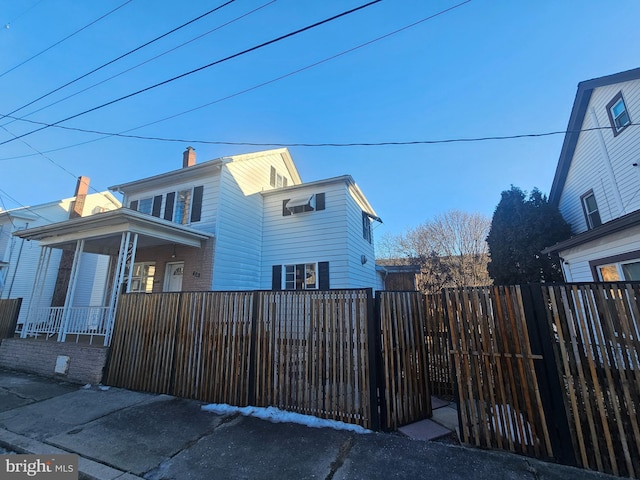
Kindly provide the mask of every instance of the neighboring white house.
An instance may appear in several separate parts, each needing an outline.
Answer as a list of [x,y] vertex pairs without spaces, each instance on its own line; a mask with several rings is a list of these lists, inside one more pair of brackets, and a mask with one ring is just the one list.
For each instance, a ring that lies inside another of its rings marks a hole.
[[[277,289],[375,288],[377,283],[371,222],[380,220],[362,192],[349,175],[303,184],[287,149],[278,149],[217,159],[196,164],[195,151],[190,147],[183,153],[183,168],[109,188],[123,195],[122,208],[95,218],[78,218],[51,225],[32,228],[17,233],[21,238],[39,240],[44,249],[72,249],[76,251],[107,254],[112,257],[111,280],[103,306],[109,313],[102,327],[107,345],[119,291],[142,292]],[[72,333],[74,320],[70,317],[60,322],[60,328]],[[77,327],[87,323],[78,316]],[[61,330],[60,341],[66,336]]]
[[599,281],[640,280],[640,68],[582,82],[580,82],[549,197],[550,202],[558,206],[563,217],[571,225],[573,237],[548,248],[544,252],[557,252],[562,260],[566,281]]
[[[41,251],[39,242],[26,240],[13,235],[14,233],[67,220],[74,208],[82,210],[78,214],[85,216],[119,208],[121,204],[109,191],[85,195],[83,207],[78,204],[76,196],[49,203],[0,211],[0,299],[15,298],[23,298],[18,325],[24,322],[31,303],[31,296]],[[91,254],[84,254],[82,260],[84,267],[78,282],[78,288],[74,291],[73,305],[86,306],[103,301],[108,263],[108,257]],[[40,297],[40,306],[51,306],[57,279],[62,251],[58,250],[51,255],[47,272],[42,281],[42,293]]]

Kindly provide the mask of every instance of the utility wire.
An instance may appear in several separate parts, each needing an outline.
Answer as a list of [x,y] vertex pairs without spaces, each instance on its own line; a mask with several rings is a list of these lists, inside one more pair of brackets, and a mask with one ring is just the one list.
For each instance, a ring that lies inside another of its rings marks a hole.
[[[20,118],[25,118],[78,95],[89,90],[127,73],[189,44],[219,30],[256,12],[274,3],[277,0],[270,0],[270,1],[219,26],[195,37],[183,43],[125,70],[65,97],[28,113]],[[31,104],[68,85],[83,77],[77,79],[23,106],[19,110]],[[8,125],[18,120],[13,119],[3,125]],[[100,67],[85,75],[86,76],[103,67]],[[11,114],[15,113],[18,110],[14,110]]]
[[24,205],[18,201],[17,200],[2,189],[0,189],[0,193],[4,194],[4,195],[16,204],[21,208],[23,208],[44,220],[49,223],[54,223],[53,221],[45,217],[30,207]]
[[[471,0],[466,0],[462,2],[412,23],[336,54],[272,79],[196,107],[135,127],[120,132],[114,135],[121,135],[172,119],[199,110],[257,89],[302,72],[357,50],[364,47],[402,32],[437,17],[471,2]],[[91,143],[114,136],[109,133],[104,133],[104,135],[98,138],[54,149],[48,150],[43,153],[50,153]],[[34,154],[25,155],[5,158],[0,161],[29,157]],[[15,119],[4,125],[20,120],[30,121],[23,117],[17,118],[11,117]],[[55,128],[66,128],[56,124]],[[36,124],[47,125],[46,123],[38,123]]]
[[41,55],[74,36],[91,26],[115,12],[129,3],[134,0],[127,0],[122,4],[100,17],[79,29],[50,46],[41,51],[18,64],[6,71],[0,74],[0,78]]
[[317,27],[340,18],[378,3],[383,0],[374,0],[367,3],[320,21],[297,30],[236,53],[184,73],[155,84],[134,92],[65,118],[54,123],[45,125],[39,128],[23,134],[11,139],[0,142],[0,145],[3,145],[53,126],[103,108],[148,91],[167,84],[225,62],[281,41]]
[[68,86],[73,84],[82,79],[130,55],[179,30],[211,14],[236,1],[237,0],[228,0],[227,2],[212,9],[167,32],[119,56],[66,83],[33,100],[28,103],[23,105],[4,116],[0,118],[11,115],[55,93]]

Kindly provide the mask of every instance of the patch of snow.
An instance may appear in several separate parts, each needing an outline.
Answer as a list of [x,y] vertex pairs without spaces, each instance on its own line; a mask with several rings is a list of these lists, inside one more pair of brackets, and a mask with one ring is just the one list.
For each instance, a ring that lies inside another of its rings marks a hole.
[[303,425],[313,428],[328,428],[351,431],[360,434],[372,433],[372,432],[358,425],[349,424],[334,420],[321,419],[313,416],[292,412],[283,411],[275,407],[256,407],[252,406],[242,407],[233,406],[226,404],[211,404],[201,406],[202,410],[207,411],[221,415],[229,415],[238,413],[244,416],[251,416],[275,423],[294,423]]
[[89,383],[87,384],[86,384],[82,387],[80,388],[85,389],[91,389],[92,387],[93,386]]
[[111,388],[109,386],[99,385],[98,388],[102,391],[107,391]]

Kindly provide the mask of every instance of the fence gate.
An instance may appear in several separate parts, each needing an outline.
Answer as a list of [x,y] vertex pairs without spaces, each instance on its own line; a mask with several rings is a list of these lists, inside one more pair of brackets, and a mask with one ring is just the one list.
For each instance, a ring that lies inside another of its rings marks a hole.
[[543,357],[532,353],[520,286],[493,287],[448,289],[444,292],[450,327],[454,363],[457,374],[457,386],[459,394],[462,438],[465,443],[479,447],[498,448],[542,458],[554,457],[534,363]]
[[379,313],[380,338],[381,342],[379,349],[381,360],[379,365],[384,383],[384,396],[381,408],[382,417],[386,428],[394,430],[403,425],[427,418],[431,416],[431,399],[429,389],[429,376],[426,340],[427,336],[426,321],[423,297],[420,292],[377,292],[377,309]]

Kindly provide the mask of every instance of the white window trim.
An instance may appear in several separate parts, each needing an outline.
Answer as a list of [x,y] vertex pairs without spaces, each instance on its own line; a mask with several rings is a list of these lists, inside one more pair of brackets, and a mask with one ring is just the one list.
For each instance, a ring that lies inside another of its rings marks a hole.
[[[142,268],[146,266],[154,266],[154,273],[150,275],[132,275],[131,279],[131,283],[129,291],[132,293],[151,293],[153,290],[153,282],[155,277],[156,271],[156,262],[136,262],[133,266],[135,274],[135,270],[138,265]],[[144,283],[146,288],[142,289],[133,289],[134,281],[140,282],[139,285],[143,285],[143,279],[147,279]],[[151,286],[149,290],[149,287],[149,279],[151,282]]]
[[615,266],[618,274],[619,279],[613,281],[633,281],[625,279],[623,268],[623,265],[631,264],[636,263],[640,263],[640,257],[635,259],[626,260],[624,261],[607,263],[599,265],[596,267],[600,281],[604,281],[602,274],[602,268],[611,266]]
[[[304,265],[304,270],[305,280],[302,285],[303,285],[303,290],[319,290],[319,277],[318,279],[319,271],[318,262],[303,262],[305,263],[287,264],[282,265],[282,273],[281,284],[282,290],[289,291],[296,291],[297,278],[295,277],[296,273],[296,269],[297,265]],[[314,287],[307,287],[306,277],[307,267],[309,266],[313,266],[314,278]],[[288,272],[286,271],[290,268],[294,269],[293,270],[293,284],[294,288],[287,288],[287,278]]]

